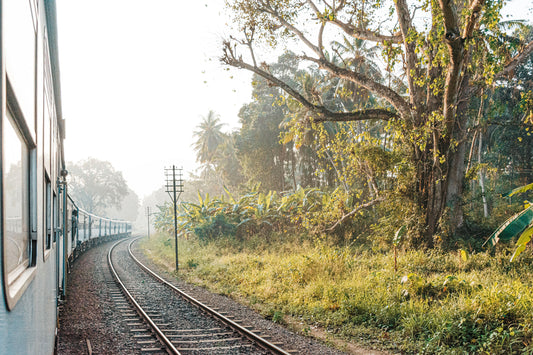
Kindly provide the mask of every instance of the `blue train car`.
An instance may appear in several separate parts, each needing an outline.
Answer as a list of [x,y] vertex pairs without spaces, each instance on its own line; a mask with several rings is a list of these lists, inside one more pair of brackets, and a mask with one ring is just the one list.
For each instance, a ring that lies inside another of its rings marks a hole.
[[59,208],[62,199],[65,165],[63,153],[64,124],[61,115],[60,91],[57,52],[55,10],[53,1],[33,0],[0,0],[1,26],[0,34],[1,62],[0,77],[1,95],[1,120],[0,127],[2,136],[1,153],[2,161],[0,173],[2,182],[0,191],[1,217],[1,262],[2,300],[0,304],[0,354],[49,354],[54,352],[54,334],[57,321],[57,303],[60,292],[58,282],[59,247],[61,242]]
[[57,40],[55,0],[0,0],[0,131],[1,137],[0,158],[0,354],[53,354],[58,322],[58,305],[67,292],[66,275],[70,263],[82,251],[99,241],[130,234],[130,223],[97,217],[78,208],[67,193],[66,170],[63,145],[65,126],[62,116]]

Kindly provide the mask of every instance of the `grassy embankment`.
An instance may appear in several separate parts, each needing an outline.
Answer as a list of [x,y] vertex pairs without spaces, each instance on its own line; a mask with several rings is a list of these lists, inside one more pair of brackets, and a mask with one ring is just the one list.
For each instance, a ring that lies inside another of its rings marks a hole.
[[[486,253],[472,254],[466,261],[456,253],[443,253],[436,251],[405,251],[398,255],[398,271],[394,272],[393,253],[385,254],[332,246],[321,240],[310,241],[297,237],[272,236],[269,240],[249,240],[244,246],[232,239],[224,239],[203,245],[195,241],[180,241],[180,277],[245,302],[276,322],[289,324],[303,322],[303,333],[310,332],[312,326],[321,326],[329,334],[366,345],[405,351],[409,353],[488,353],[492,354],[533,353],[533,337],[532,252],[523,253],[519,262],[509,263],[509,254],[502,250],[493,256]],[[173,241],[167,236],[159,235],[142,243],[148,255],[157,263],[172,271],[174,264]]]

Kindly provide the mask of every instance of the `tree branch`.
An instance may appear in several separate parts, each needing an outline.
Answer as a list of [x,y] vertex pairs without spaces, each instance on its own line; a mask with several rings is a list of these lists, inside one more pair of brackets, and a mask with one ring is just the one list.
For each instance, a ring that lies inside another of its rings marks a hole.
[[320,51],[320,58],[325,58],[324,51],[323,40],[323,36],[325,25],[325,23],[322,23],[320,27],[319,33],[318,36],[318,47]]
[[254,64],[255,67],[257,65],[256,61],[255,56],[252,45],[254,36],[255,30],[254,28],[250,28],[250,33],[247,33],[246,29],[244,32],[245,38],[247,40],[244,40],[240,43],[248,47],[249,49],[253,64]]
[[307,39],[303,33],[283,18],[280,13],[271,7],[269,1],[259,0],[260,4],[264,6],[263,11],[267,12],[278,20],[281,24],[283,26],[292,32],[307,46],[314,52],[319,56],[323,56],[321,49],[314,45]]
[[469,9],[470,13],[467,20],[463,31],[462,38],[464,39],[471,38],[475,28],[477,27],[478,22],[481,12],[485,0],[474,0],[471,5]]
[[385,109],[370,109],[351,112],[333,112],[323,106],[314,104],[308,100],[301,94],[286,83],[276,77],[266,70],[244,62],[241,57],[237,58],[233,49],[230,43],[226,41],[223,45],[224,56],[221,59],[222,62],[231,66],[248,70],[262,77],[283,90],[299,102],[306,108],[318,116],[312,119],[316,122],[323,122],[327,121],[340,122],[368,120],[383,120],[387,121],[393,118],[398,118],[398,114]]
[[336,12],[340,10],[344,5],[344,1],[342,1],[338,8],[335,11],[335,16],[333,20],[325,19],[316,5],[313,1],[307,0],[307,2],[313,10],[319,19],[323,19],[327,22],[329,22],[337,26],[350,36],[358,39],[381,43],[386,42],[395,43],[399,44],[402,43],[402,34],[388,35],[383,35],[371,30],[365,29],[357,29],[354,25],[340,21],[336,16]]
[[348,218],[349,218],[361,210],[375,205],[385,200],[385,198],[383,197],[379,197],[365,204],[359,206],[350,212],[346,214],[340,219],[332,226],[326,229],[326,231],[333,231],[336,227],[342,223]]
[[420,77],[421,71],[420,67],[417,65],[416,42],[412,36],[416,31],[412,24],[411,18],[406,0],[395,0],[395,4],[402,36],[403,42],[405,49],[405,61],[407,78],[411,105],[418,108],[422,103],[421,90],[416,86],[415,81],[416,77]]
[[[391,103],[404,119],[412,120],[411,107],[398,93],[386,86],[378,83],[364,75],[339,67],[333,64],[326,59],[321,48],[316,46],[307,39],[302,32],[286,21],[280,13],[272,7],[269,0],[258,0],[262,7],[261,10],[275,17],[284,27],[292,32],[319,57],[319,59],[303,56],[302,58],[315,62],[322,68],[327,70],[334,74],[358,84],[362,86],[384,98]],[[232,66],[244,68],[252,71],[270,81],[281,88],[292,96],[306,107],[316,113],[326,115],[332,112],[323,107],[312,104],[299,93],[284,83],[265,71],[261,71],[256,65],[252,66],[246,63],[240,57],[237,61],[234,55],[225,55],[231,52],[231,46],[224,44],[224,50],[225,54],[222,60],[227,59],[226,63],[233,62]],[[314,3],[310,0],[306,0],[309,5],[319,14],[318,9]],[[322,24],[319,34],[319,42],[321,42],[324,24]]]
[[399,118],[399,116],[395,113],[385,109],[368,109],[351,112],[333,112],[329,111],[326,116],[312,118],[314,122],[347,122],[351,121],[374,120],[380,120],[387,121],[394,118]]
[[351,81],[362,86],[387,100],[400,114],[405,119],[410,119],[412,118],[410,105],[405,100],[405,99],[392,89],[373,80],[362,74],[352,71],[348,69],[339,67],[332,63],[324,59],[318,59],[306,56],[303,56],[302,58],[313,62],[319,65],[319,67],[328,71],[338,77],[344,79]]
[[501,72],[497,74],[496,79],[501,79],[509,76],[513,73],[517,66],[527,59],[529,55],[533,52],[533,41],[532,41],[525,46],[524,46],[522,50],[516,55],[507,62],[504,68]]

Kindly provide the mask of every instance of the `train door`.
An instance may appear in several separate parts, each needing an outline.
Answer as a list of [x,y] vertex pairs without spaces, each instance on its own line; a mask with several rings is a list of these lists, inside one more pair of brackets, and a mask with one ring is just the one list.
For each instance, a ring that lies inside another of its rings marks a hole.
[[65,183],[58,181],[58,197],[54,196],[57,201],[58,206],[55,210],[57,226],[56,227],[56,232],[54,235],[54,240],[56,248],[56,294],[59,298],[62,292],[61,291],[62,284],[61,279],[62,275],[63,255],[69,255],[66,251],[68,238],[68,228],[69,224],[68,219],[69,211],[68,196]]
[[72,245],[72,249],[76,248],[78,243],[78,210],[73,208],[72,212],[71,221],[72,225],[71,234]]

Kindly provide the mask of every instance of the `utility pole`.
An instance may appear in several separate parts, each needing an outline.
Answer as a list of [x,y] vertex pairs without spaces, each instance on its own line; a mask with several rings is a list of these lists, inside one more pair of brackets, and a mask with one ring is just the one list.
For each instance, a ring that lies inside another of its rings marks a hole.
[[178,168],[174,165],[170,168],[165,168],[166,187],[166,191],[169,195],[173,203],[174,213],[174,225],[175,247],[175,261],[176,271],[179,271],[178,254],[177,224],[177,203],[180,196],[183,191],[183,185],[182,172],[183,168]]
[[150,236],[150,208],[148,205],[146,208],[147,221],[148,238],[149,240]]

